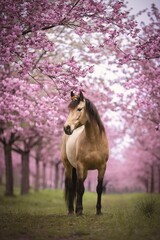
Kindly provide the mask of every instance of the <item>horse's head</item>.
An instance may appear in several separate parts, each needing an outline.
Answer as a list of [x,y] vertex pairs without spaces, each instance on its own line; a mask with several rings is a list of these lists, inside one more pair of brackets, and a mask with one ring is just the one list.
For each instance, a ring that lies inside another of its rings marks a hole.
[[69,114],[64,126],[64,130],[67,135],[71,135],[75,129],[85,124],[87,120],[86,107],[85,99],[82,92],[80,91],[79,95],[75,95],[72,91],[71,94],[71,101],[68,107],[69,109]]

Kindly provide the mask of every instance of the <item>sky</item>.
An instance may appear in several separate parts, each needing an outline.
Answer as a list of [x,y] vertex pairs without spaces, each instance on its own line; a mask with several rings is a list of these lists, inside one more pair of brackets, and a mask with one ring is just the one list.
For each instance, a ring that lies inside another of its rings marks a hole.
[[127,3],[128,1],[128,6],[132,7],[133,8],[132,12],[133,10],[133,13],[137,13],[137,12],[146,8],[147,8],[149,9],[152,3],[156,4],[157,7],[160,8],[160,1],[158,0],[128,0]]
[[[147,8],[148,10],[151,9],[151,4],[155,3],[154,4],[160,9],[160,0],[127,0],[129,1],[125,1],[129,3],[127,4],[129,8],[133,8],[132,9],[131,13],[135,14],[142,10]],[[145,22],[145,23],[149,22],[149,20],[146,13],[144,14],[143,15],[138,17],[137,20],[140,24],[140,22]]]

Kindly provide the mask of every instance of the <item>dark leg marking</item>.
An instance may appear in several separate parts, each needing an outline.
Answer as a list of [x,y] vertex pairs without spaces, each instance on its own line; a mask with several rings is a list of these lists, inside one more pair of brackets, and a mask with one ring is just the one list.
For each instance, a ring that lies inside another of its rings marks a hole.
[[101,197],[103,189],[103,179],[98,179],[98,182],[96,190],[97,192],[97,202],[96,207],[97,211],[97,215],[100,215],[101,213],[101,206],[102,208],[101,203]]
[[73,184],[71,179],[67,179],[66,177],[65,182],[65,199],[67,204],[68,210],[68,214],[73,214],[74,212],[74,207],[73,205],[74,199]]
[[77,183],[77,197],[76,208],[76,212],[77,216],[83,215],[82,214],[83,208],[82,200],[85,188],[84,189],[84,185],[83,180],[78,180]]

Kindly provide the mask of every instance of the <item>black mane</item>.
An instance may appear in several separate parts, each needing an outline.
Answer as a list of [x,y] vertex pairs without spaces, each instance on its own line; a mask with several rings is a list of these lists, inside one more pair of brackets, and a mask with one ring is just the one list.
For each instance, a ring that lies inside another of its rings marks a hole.
[[105,131],[104,126],[102,122],[98,112],[95,106],[89,99],[85,99],[86,101],[86,110],[88,114],[91,121],[94,120],[97,124],[99,128],[100,132],[101,133]]

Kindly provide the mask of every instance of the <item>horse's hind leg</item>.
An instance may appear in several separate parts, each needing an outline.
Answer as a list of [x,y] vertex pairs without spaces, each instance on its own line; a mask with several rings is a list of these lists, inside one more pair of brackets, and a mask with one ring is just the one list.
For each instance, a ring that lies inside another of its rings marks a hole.
[[73,207],[74,199],[73,183],[72,178],[72,169],[73,169],[71,165],[69,163],[64,167],[66,167],[65,170],[65,199],[67,204],[68,210],[68,214],[74,214],[74,205]]
[[103,179],[106,167],[107,166],[103,166],[102,168],[98,170],[98,182],[96,190],[97,192],[97,202],[96,207],[97,213],[96,211],[97,215],[99,215],[101,214],[101,207],[102,209],[101,203],[101,199],[103,188]]

